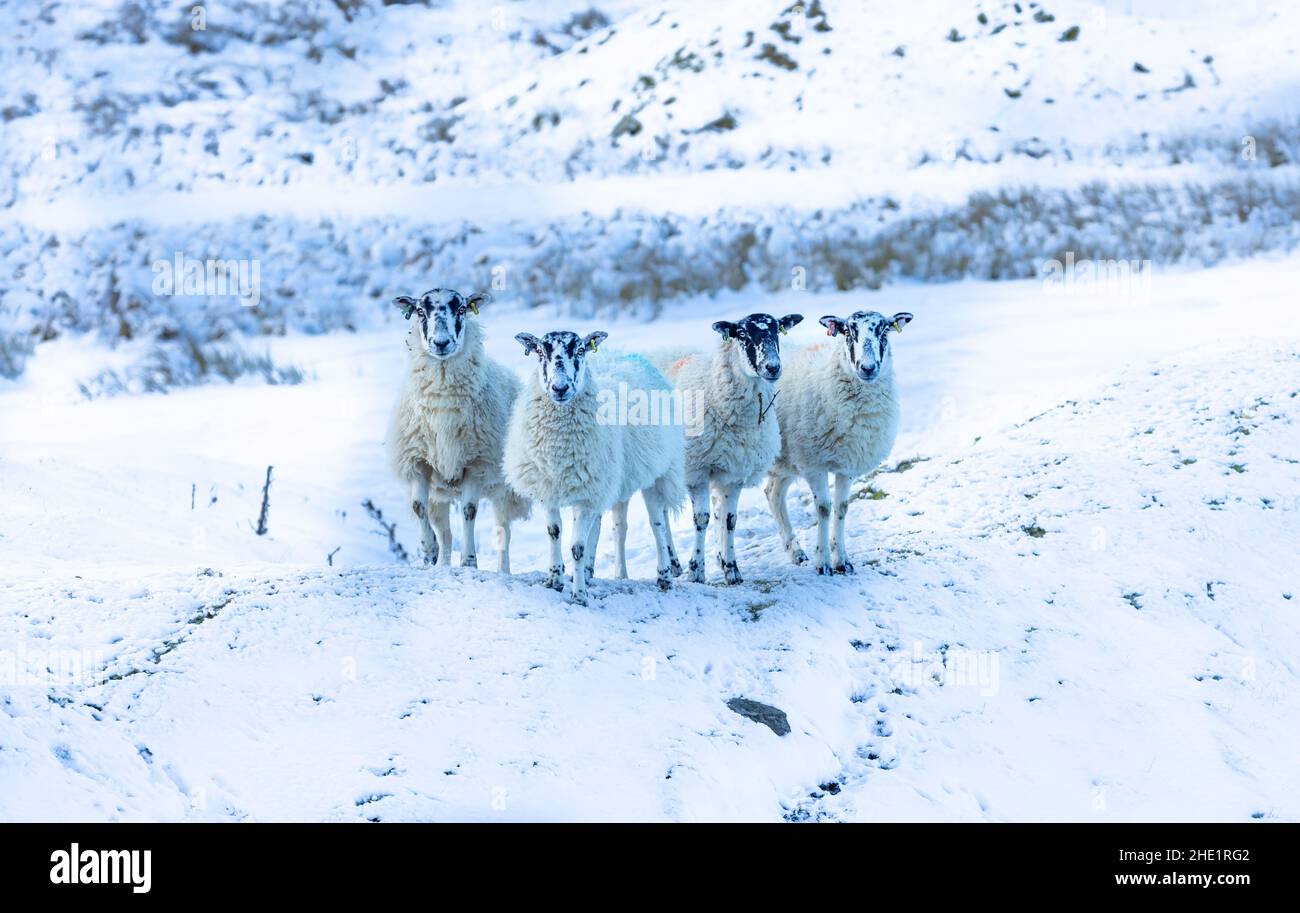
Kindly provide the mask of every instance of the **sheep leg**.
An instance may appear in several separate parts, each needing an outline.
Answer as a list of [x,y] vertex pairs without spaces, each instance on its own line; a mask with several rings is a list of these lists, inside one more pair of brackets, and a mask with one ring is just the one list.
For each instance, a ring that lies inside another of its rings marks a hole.
[[663,525],[665,543],[671,576],[678,577],[683,574],[683,567],[675,550],[671,525],[668,511],[665,506],[660,512],[660,519]]
[[615,551],[615,579],[628,579],[626,559],[627,514],[629,502],[624,501],[615,505],[612,511],[613,532]]
[[836,472],[834,486],[834,509],[832,531],[832,550],[834,554],[834,572],[842,574],[854,574],[854,566],[847,560],[845,537],[845,526],[852,476]]
[[547,531],[550,543],[550,567],[546,585],[551,588],[562,591],[563,587],[562,576],[564,571],[562,551],[560,542],[561,528],[561,516],[558,508],[548,507],[547,512],[548,520]]
[[586,562],[584,569],[586,580],[589,584],[594,578],[594,565],[597,552],[599,537],[602,521],[601,513],[597,513],[591,527],[591,531],[587,539],[585,552],[586,556]]
[[805,476],[813,495],[818,517],[817,574],[828,575],[832,573],[830,550],[831,499],[827,473],[810,473]]
[[[671,583],[669,553],[670,533],[667,523],[667,516],[662,499],[653,488],[642,489],[642,495],[651,524],[656,547],[657,585],[662,590],[669,590]],[[680,565],[678,565],[677,573],[681,572]]]
[[436,564],[439,553],[438,543],[432,526],[429,519],[429,479],[421,474],[410,481],[410,493],[412,509],[420,524],[423,563],[427,566]]
[[738,505],[741,489],[739,485],[714,486],[714,520],[718,525],[717,534],[719,541],[718,561],[723,572],[725,582],[731,586],[743,582],[735,557],[734,536],[738,514]]
[[438,556],[437,561],[439,566],[451,566],[453,556],[453,542],[450,518],[450,502],[443,501],[429,503],[429,512],[437,536]]
[[783,545],[792,562],[796,565],[801,565],[807,562],[807,556],[797,541],[789,516],[787,501],[787,494],[792,481],[792,476],[768,475],[764,485],[764,490]]
[[689,562],[690,578],[693,582],[705,583],[705,536],[709,525],[708,491],[707,483],[689,489],[689,493],[695,530],[695,545]]
[[585,569],[587,561],[587,543],[593,540],[593,529],[599,522],[600,512],[584,508],[576,511],[577,515],[571,548],[573,579],[572,599],[577,604],[588,605],[588,590]]
[[508,520],[498,519],[496,530],[496,542],[498,553],[498,572],[507,576],[511,573],[509,557],[509,550],[511,535],[510,524]]
[[462,567],[477,568],[477,548],[475,528],[480,495],[478,490],[466,488],[463,494],[462,503]]
[[572,521],[575,531],[573,543],[582,542],[585,559],[583,565],[583,572],[586,582],[590,582],[594,576],[594,563],[601,519],[600,514],[596,517],[594,530],[580,540],[576,532],[583,512],[581,508],[575,506],[572,510]]

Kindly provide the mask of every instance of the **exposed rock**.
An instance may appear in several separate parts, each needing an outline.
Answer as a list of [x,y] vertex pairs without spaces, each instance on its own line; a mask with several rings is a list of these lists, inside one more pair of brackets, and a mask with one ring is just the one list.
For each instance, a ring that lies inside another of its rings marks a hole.
[[727,705],[732,711],[753,721],[767,726],[778,736],[783,736],[789,733],[791,729],[785,712],[775,707],[745,698],[738,697],[727,700]]

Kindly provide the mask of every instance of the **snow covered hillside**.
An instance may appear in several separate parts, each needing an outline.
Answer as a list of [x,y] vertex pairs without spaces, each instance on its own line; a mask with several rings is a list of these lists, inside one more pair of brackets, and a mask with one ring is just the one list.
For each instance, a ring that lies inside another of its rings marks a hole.
[[4,8],[6,80],[0,100],[11,145],[6,200],[71,187],[107,192],[296,184],[415,184],[452,178],[566,180],[582,175],[748,168],[903,172],[928,162],[1084,164],[1222,162],[1239,159],[1241,137],[1272,124],[1294,140],[1300,63],[1291,39],[1300,20],[1288,4],[1187,4],[1170,0],[1095,1],[935,0],[905,4],[725,0],[704,5],[681,0],[532,3],[231,2],[205,5],[201,21],[178,0],[101,0],[73,5],[13,4]]
[[[686,584],[658,593],[645,523],[633,523],[628,583],[597,579],[589,609],[542,586],[546,536],[536,518],[516,531],[513,579],[471,569],[431,570],[400,563],[361,501],[371,499],[411,551],[416,532],[379,454],[385,416],[404,362],[397,332],[275,340],[274,356],[304,366],[301,385],[220,385],[162,395],[84,400],[71,378],[104,362],[99,347],[72,338],[41,347],[25,377],[0,394],[0,671],[0,819],[658,820],[1297,820],[1300,779],[1293,722],[1300,710],[1295,544],[1300,528],[1300,319],[1293,305],[1300,259],[1158,276],[1147,300],[1045,297],[1040,282],[968,283],[833,295],[729,296],[649,324],[623,320],[601,325],[628,348],[709,339],[708,321],[761,307],[820,315],[866,306],[918,315],[895,347],[906,421],[886,469],[860,485],[848,522],[858,575],[827,579],[787,564],[758,492],[746,493],[737,538],[745,585]],[[558,315],[486,310],[492,354],[524,370],[510,335],[563,324]],[[268,536],[253,534],[265,465],[274,464]],[[738,697],[779,709],[770,728],[731,709]],[[814,517],[801,486],[792,515],[806,537]],[[816,339],[810,320],[791,339]],[[597,574],[611,566],[604,542]]]

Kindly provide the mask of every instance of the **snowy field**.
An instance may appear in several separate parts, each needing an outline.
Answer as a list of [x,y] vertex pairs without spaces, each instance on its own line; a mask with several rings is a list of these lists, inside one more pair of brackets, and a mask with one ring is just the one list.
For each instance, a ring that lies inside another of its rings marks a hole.
[[[878,294],[708,301],[670,321],[600,324],[628,348],[706,336],[709,320],[758,308],[834,313],[865,305],[917,314],[896,346],[905,426],[887,468],[862,486],[849,518],[856,577],[827,579],[787,564],[759,492],[746,492],[737,548],[747,582],[653,588],[653,553],[644,524],[632,524],[629,582],[598,580],[588,609],[544,587],[545,533],[538,517],[517,528],[512,579],[486,571],[398,565],[361,501],[374,499],[411,553],[418,535],[380,456],[385,420],[404,362],[401,325],[369,335],[276,340],[276,349],[309,371],[301,386],[224,385],[163,395],[84,401],[66,381],[97,349],[56,343],[39,352],[24,382],[0,395],[2,488],[0,638],[24,657],[72,665],[66,676],[32,674],[0,702],[0,817],[25,819],[642,820],[1296,820],[1300,780],[1293,723],[1300,711],[1295,553],[1300,513],[1300,317],[1293,305],[1300,258],[1157,276],[1148,301],[1047,297],[1040,282],[909,287]],[[564,324],[558,317],[485,311],[492,354],[525,371],[511,335]],[[784,710],[792,731],[782,737],[726,707],[740,696]],[[265,465],[274,465],[268,536],[253,535]],[[801,486],[792,512],[805,537],[814,519]],[[815,340],[811,319],[791,335],[795,343]],[[597,576],[613,566],[604,542]]]

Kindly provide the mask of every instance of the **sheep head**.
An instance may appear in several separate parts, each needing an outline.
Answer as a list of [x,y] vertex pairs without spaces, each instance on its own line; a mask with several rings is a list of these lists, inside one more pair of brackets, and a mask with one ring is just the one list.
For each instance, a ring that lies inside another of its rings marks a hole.
[[415,328],[425,352],[431,357],[440,360],[452,358],[463,349],[467,321],[479,312],[479,307],[492,299],[486,291],[464,296],[454,290],[438,288],[425,293],[418,299],[407,296],[398,296],[393,302],[401,311],[405,319],[417,318]]
[[913,319],[913,314],[900,312],[888,317],[875,311],[858,311],[846,318],[825,315],[819,321],[827,330],[827,335],[841,339],[839,350],[844,369],[865,383],[875,382],[890,366],[892,358],[889,342],[889,333],[898,332]]
[[773,384],[779,379],[782,369],[780,355],[779,337],[804,319],[802,315],[794,314],[778,318],[768,314],[757,313],[748,316],[737,322],[721,321],[713,323],[713,329],[723,336],[724,341],[734,341],[735,345],[731,347],[735,360],[735,367],[743,374]]
[[607,337],[608,333],[597,331],[582,337],[570,331],[556,331],[545,334],[542,338],[526,333],[517,334],[515,339],[523,345],[525,354],[535,354],[538,359],[538,382],[554,402],[563,404],[568,402],[585,389],[588,382],[587,356],[596,349]]

